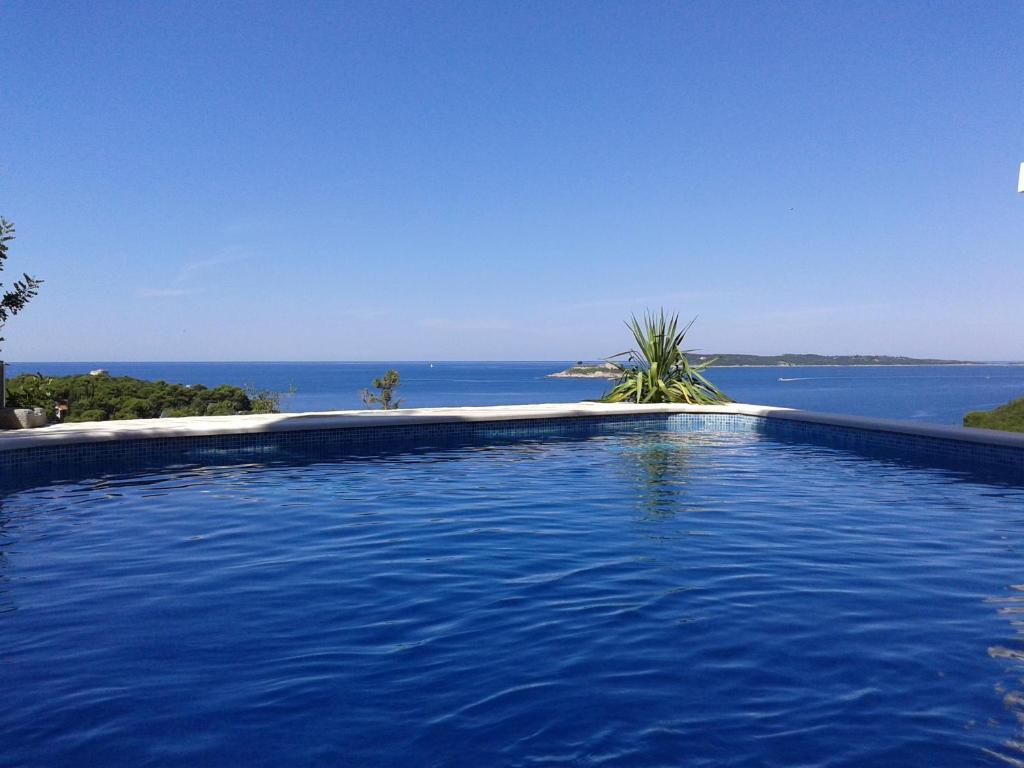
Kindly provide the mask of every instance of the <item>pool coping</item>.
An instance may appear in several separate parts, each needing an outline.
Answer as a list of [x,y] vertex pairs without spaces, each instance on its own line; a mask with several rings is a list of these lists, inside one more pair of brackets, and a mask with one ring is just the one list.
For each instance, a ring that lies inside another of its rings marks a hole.
[[715,414],[749,416],[783,421],[851,428],[870,432],[917,436],[982,445],[1024,449],[1024,434],[837,414],[812,412],[772,406],[734,403],[714,406],[675,404],[646,404],[581,402],[546,404],[445,408],[404,409],[391,411],[342,411],[231,416],[189,417],[61,424],[35,429],[13,430],[0,433],[0,452],[22,449],[157,439],[276,433],[299,431],[436,424],[672,414]]

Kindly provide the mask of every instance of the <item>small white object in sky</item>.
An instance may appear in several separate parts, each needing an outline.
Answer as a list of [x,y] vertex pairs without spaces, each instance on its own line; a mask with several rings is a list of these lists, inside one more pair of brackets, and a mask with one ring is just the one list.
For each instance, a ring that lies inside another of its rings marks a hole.
[[1024,162],[1022,162],[1020,166],[1018,186],[1018,192],[1024,193]]

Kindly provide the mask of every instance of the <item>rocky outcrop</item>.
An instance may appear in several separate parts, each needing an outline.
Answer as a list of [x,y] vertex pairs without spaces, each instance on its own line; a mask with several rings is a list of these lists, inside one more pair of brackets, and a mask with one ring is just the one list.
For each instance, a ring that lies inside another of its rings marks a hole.
[[546,375],[549,378],[586,378],[609,379],[618,379],[621,375],[620,370],[613,364],[605,362],[590,364],[577,364],[563,371]]

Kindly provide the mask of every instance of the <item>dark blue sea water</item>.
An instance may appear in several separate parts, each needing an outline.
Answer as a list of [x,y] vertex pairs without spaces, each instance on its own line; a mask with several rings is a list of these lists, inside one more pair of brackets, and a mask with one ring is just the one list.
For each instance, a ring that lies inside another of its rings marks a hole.
[[[399,370],[403,382],[399,391],[407,407],[571,402],[599,397],[608,387],[606,380],[550,379],[544,375],[568,367],[569,361],[556,362],[430,363],[415,362],[343,363],[8,363],[8,376],[27,371],[59,376],[104,367],[112,374],[211,386],[224,383],[283,391],[294,385],[297,394],[283,401],[284,410],[313,411],[363,407],[358,393],[391,366]],[[712,379],[731,397],[740,402],[785,406],[819,411],[959,424],[966,411],[991,408],[1024,395],[1024,366],[926,367],[713,368]]]
[[313,454],[287,463],[192,468],[51,484],[5,495],[0,514],[0,765],[45,767],[428,766],[714,766],[773,767],[1018,765],[1024,740],[1024,639],[1020,634],[1024,489],[752,434],[623,431],[615,434],[343,456]]

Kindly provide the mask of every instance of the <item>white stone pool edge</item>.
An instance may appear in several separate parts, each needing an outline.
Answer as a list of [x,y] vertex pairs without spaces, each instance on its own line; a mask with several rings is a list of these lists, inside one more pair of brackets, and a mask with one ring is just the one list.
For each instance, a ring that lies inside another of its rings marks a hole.
[[659,404],[610,404],[582,402],[574,403],[473,407],[405,409],[390,411],[343,411],[285,414],[172,418],[62,424],[29,430],[13,430],[0,433],[0,451],[138,440],[290,432],[295,431],[431,424],[689,413],[751,416],[783,421],[844,427],[871,432],[924,437],[983,445],[1024,449],[1024,434],[814,412],[768,406],[736,403],[714,406]]

